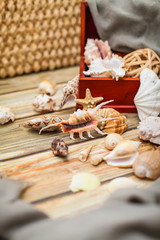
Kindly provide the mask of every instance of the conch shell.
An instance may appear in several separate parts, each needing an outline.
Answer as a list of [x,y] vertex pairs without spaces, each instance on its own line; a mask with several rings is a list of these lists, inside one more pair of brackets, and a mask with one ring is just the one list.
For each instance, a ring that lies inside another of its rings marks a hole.
[[76,192],[81,191],[79,190],[88,191],[93,190],[99,187],[100,185],[100,181],[98,177],[93,174],[84,172],[80,172],[82,173],[77,173],[77,174],[73,176],[72,181],[69,187],[70,188],[72,192]]
[[143,120],[139,123],[138,130],[138,134],[140,139],[147,140],[153,143],[158,144],[160,145],[160,117],[148,117],[144,120]]
[[[31,128],[39,131],[43,128],[47,126],[52,124],[61,122],[63,119],[57,116],[51,115],[49,116],[45,115],[47,116],[43,116],[41,117],[40,115],[40,117],[29,120],[24,124],[22,125],[27,128]],[[43,130],[46,131],[50,132],[58,130],[61,127],[56,126],[52,126],[49,128]]]
[[56,90],[56,83],[50,82],[52,81],[45,80],[43,81],[39,84],[39,92],[42,93],[49,95],[51,95],[51,96],[55,94]]
[[104,109],[100,109],[97,111],[97,115],[103,119],[108,118],[113,118],[115,117],[117,119],[114,119],[106,121],[100,121],[97,126],[102,131],[108,133],[115,133],[122,134],[125,130],[126,132],[127,126],[128,128],[127,122],[127,118],[123,115],[114,109],[112,108],[102,108]]
[[114,149],[111,153],[104,157],[104,159],[107,163],[108,165],[120,167],[131,167],[134,161],[138,154],[137,150],[139,146],[141,143],[137,141],[123,140],[114,148]]
[[159,176],[160,178],[160,149],[156,149],[158,150],[153,150],[140,153],[135,160],[134,164],[133,165],[133,170],[135,175],[140,178],[146,178],[151,179],[153,180],[158,178]]
[[60,110],[69,99],[71,100],[71,98],[75,99],[77,97],[78,89],[79,79],[79,75],[76,76],[76,77],[69,81],[68,82],[68,83],[64,85],[63,90],[63,97],[59,105]]
[[90,67],[89,65],[89,70],[83,72],[85,76],[98,77],[111,77],[116,79],[117,80],[120,78],[118,77],[122,77],[125,75],[124,62],[122,58],[117,55],[113,54],[111,59],[110,60],[107,56],[105,59],[98,58],[92,61],[91,62]]
[[85,48],[84,54],[85,58],[85,64],[86,62],[87,66],[90,66],[91,62],[98,58],[104,59],[107,55],[110,60],[112,57],[112,52],[110,47],[108,41],[104,41],[97,39],[87,39],[87,42]]
[[139,118],[141,121],[145,119],[146,117],[151,116],[158,116],[160,113],[160,80],[156,74],[151,70],[148,68],[146,68],[141,72],[140,77],[140,86],[138,91],[134,99],[134,102],[136,106],[138,113]]
[[113,133],[109,134],[109,135],[105,137],[104,143],[106,148],[109,150],[113,150],[123,139],[123,138],[120,134],[114,133]]
[[87,159],[89,155],[89,153],[90,153],[93,146],[92,144],[91,146],[90,146],[83,150],[79,153],[79,159],[81,162],[85,162]]
[[15,117],[10,108],[6,107],[1,107],[0,105],[0,124],[3,125],[8,122],[11,121],[13,122],[15,119]]
[[52,98],[45,94],[41,94],[36,97],[35,98],[33,103],[34,109],[35,111],[44,113],[49,112],[55,111],[54,110],[54,108],[56,104],[55,100],[52,99]]

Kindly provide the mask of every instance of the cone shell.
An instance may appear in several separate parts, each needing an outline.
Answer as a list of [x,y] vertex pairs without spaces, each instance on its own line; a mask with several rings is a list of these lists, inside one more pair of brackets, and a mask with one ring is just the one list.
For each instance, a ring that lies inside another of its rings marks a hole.
[[151,179],[153,180],[158,178],[159,176],[160,178],[160,149],[156,149],[158,150],[153,150],[140,153],[135,160],[134,164],[133,165],[133,170],[135,175],[140,178],[146,178]]
[[91,146],[87,147],[87,148],[80,152],[79,156],[79,160],[83,162],[85,162],[86,161],[93,146],[92,144]]
[[52,81],[45,80],[43,81],[39,84],[39,92],[42,93],[49,95],[51,95],[51,96],[55,94],[56,90],[56,83],[50,82]]
[[120,134],[114,133],[112,133],[107,136],[106,137],[104,141],[105,147],[109,150],[113,150],[123,139],[123,138]]
[[133,163],[138,154],[137,150],[139,146],[141,143],[136,141],[124,140],[122,140],[114,149],[112,152],[105,157],[104,156],[104,160],[106,160],[108,165],[110,165],[120,167],[128,167],[132,166]]
[[104,159],[103,160],[104,156],[107,156],[105,155],[109,153],[105,151],[106,152],[102,151],[104,152],[100,152],[96,154],[92,154],[90,157],[90,163],[95,166],[102,162]]
[[72,192],[77,192],[81,190],[88,191],[96,189],[100,185],[100,181],[98,177],[93,174],[89,173],[81,172],[83,173],[79,173],[73,176],[72,181],[69,187],[70,188]]
[[97,126],[98,126],[98,128],[104,132],[109,133],[117,133],[121,134],[126,131],[127,127],[128,127],[127,122],[127,118],[119,113],[119,112],[112,108],[102,108],[104,109],[100,109],[97,111],[97,115],[102,118],[112,118],[117,117],[117,119],[110,120],[106,121],[100,121]]

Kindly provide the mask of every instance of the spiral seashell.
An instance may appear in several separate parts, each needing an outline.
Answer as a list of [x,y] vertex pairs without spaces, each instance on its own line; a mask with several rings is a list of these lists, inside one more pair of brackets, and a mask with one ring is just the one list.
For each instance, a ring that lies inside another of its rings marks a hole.
[[104,160],[106,160],[108,165],[120,167],[128,167],[132,166],[134,161],[138,155],[137,149],[141,143],[137,141],[123,140],[113,149],[113,150],[111,153],[104,157]]
[[106,152],[103,151],[95,154],[92,154],[90,158],[90,163],[95,166],[101,163],[104,159],[103,159],[105,155],[106,157],[107,152],[105,151]]
[[81,162],[85,162],[87,159],[89,155],[89,153],[90,153],[93,146],[94,145],[92,145],[88,147],[82,151],[81,151],[79,155],[79,159]]
[[123,139],[123,138],[120,134],[114,133],[112,133],[107,136],[106,137],[104,141],[105,147],[109,150],[113,150]]
[[103,108],[98,110],[97,113],[98,116],[103,119],[104,118],[110,118],[108,117],[115,118],[113,117],[117,118],[112,120],[106,121],[107,120],[101,121],[97,124],[98,128],[104,132],[109,133],[117,133],[122,134],[125,130],[126,132],[127,126],[128,128],[127,122],[127,118],[123,115],[119,113],[119,112],[112,108]]
[[135,160],[133,166],[133,170],[135,175],[140,178],[146,178],[154,180],[160,177],[160,149],[156,149],[158,150],[153,150],[140,153]]

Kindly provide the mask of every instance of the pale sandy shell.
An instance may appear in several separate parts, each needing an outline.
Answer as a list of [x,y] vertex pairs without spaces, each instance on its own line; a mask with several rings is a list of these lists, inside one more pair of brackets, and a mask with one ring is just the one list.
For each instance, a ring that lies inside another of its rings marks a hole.
[[140,178],[146,178],[151,179],[153,180],[158,178],[159,176],[160,178],[160,149],[156,149],[158,150],[153,150],[140,153],[135,160],[134,164],[133,165],[133,170],[135,175]]
[[39,84],[39,92],[42,93],[49,95],[51,95],[51,96],[55,94],[56,90],[56,83],[50,82],[52,81],[45,80],[43,81]]
[[93,146],[93,145],[90,146],[80,152],[79,156],[79,160],[83,162],[87,161],[87,159],[90,153]]
[[15,119],[15,117],[10,108],[6,107],[0,107],[0,124],[3,125],[8,122],[11,121],[13,122]]
[[109,150],[113,150],[123,139],[123,138],[120,134],[114,133],[112,133],[107,136],[106,137],[104,141],[105,147]]
[[77,173],[77,174],[73,176],[72,181],[69,187],[70,188],[72,192],[77,192],[81,190],[86,191],[94,190],[95,189],[99,187],[100,186],[100,182],[99,178],[95,175],[90,173],[82,172],[81,173]]
[[137,186],[137,184],[132,180],[126,177],[120,177],[116,178],[111,181],[110,182],[108,185],[108,190],[109,192],[113,192],[119,189],[131,187]]

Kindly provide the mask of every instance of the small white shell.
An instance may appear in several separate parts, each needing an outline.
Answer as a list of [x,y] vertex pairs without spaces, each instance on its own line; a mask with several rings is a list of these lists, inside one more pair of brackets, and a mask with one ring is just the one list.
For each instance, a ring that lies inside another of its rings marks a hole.
[[77,174],[73,176],[72,181],[69,187],[70,188],[72,192],[77,192],[81,190],[88,191],[93,190],[99,187],[100,185],[100,181],[98,177],[93,174],[89,173],[81,172],[82,173],[77,173]]
[[42,81],[39,85],[39,92],[42,93],[49,95],[51,95],[51,96],[55,94],[56,90],[56,83],[51,82],[47,80]]
[[112,133],[107,136],[106,137],[104,141],[105,147],[109,150],[113,150],[123,139],[123,138],[120,134],[114,133]]
[[120,167],[131,167],[134,161],[138,154],[137,150],[139,146],[141,143],[137,141],[123,140],[116,146],[112,152],[105,157],[104,156],[104,160],[106,160],[108,165]]
[[119,189],[124,188],[133,187],[138,185],[132,180],[128,178],[124,177],[119,177],[117,178],[116,178],[111,181],[110,182],[108,185],[108,190],[109,192],[113,192]]
[[56,102],[55,104],[55,100],[52,99],[52,98],[45,94],[41,94],[36,97],[35,98],[33,103],[34,109],[35,111],[40,112],[52,112],[54,109]]
[[6,107],[1,107],[0,105],[0,124],[3,125],[11,120],[13,122],[15,119],[15,117],[10,108]]

